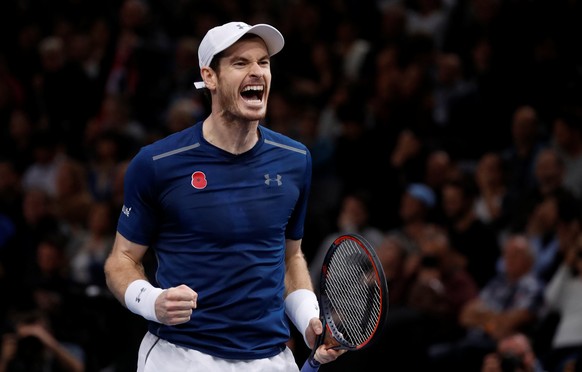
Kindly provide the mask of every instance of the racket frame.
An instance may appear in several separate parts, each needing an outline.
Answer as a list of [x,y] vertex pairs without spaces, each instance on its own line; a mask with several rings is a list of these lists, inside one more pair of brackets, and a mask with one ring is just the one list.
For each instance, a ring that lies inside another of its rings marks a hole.
[[[316,351],[324,342],[327,331],[340,344],[331,348],[333,349],[354,351],[363,349],[371,345],[378,339],[385,324],[388,311],[388,287],[384,271],[381,263],[374,249],[368,241],[360,235],[351,233],[353,234],[344,234],[336,238],[328,250],[324,259],[320,275],[319,287],[320,309],[320,317],[323,327],[323,332],[317,338],[307,362],[315,370],[319,369],[320,363],[314,357]],[[356,346],[350,345],[342,341],[343,337],[339,336],[337,328],[333,322],[331,315],[327,313],[329,300],[325,292],[325,281],[329,263],[336,250],[344,240],[350,240],[356,243],[366,254],[373,267],[380,286],[380,316],[370,337],[362,343]]]

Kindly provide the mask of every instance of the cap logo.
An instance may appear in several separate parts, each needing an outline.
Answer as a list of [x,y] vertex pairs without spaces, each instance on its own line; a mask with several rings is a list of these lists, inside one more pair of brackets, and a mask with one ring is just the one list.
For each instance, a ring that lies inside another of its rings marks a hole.
[[237,24],[237,27],[242,30],[243,29],[247,28],[250,26],[242,24]]

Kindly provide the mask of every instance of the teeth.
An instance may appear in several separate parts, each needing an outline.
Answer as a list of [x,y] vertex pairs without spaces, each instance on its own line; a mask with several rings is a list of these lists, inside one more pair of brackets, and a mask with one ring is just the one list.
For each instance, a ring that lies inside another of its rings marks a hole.
[[264,88],[260,85],[257,85],[253,86],[245,86],[247,87],[243,88],[243,92],[250,91],[260,91],[262,92]]

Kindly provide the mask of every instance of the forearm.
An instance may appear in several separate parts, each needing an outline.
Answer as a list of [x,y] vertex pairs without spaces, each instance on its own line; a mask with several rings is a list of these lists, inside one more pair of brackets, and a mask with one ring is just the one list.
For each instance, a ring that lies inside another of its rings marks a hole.
[[464,327],[470,327],[483,328],[488,321],[493,317],[494,313],[485,306],[480,300],[476,299],[469,303],[463,308],[459,317],[460,324]]
[[64,346],[57,342],[52,345],[47,345],[52,352],[59,364],[66,370],[72,372],[82,372],[85,370],[83,362],[70,353]]
[[287,248],[286,259],[286,267],[285,280],[286,296],[291,293],[299,289],[305,289],[313,291],[313,287],[306,260],[300,248],[300,242],[288,242],[288,245],[293,249]]
[[499,340],[521,329],[525,325],[534,320],[534,316],[526,309],[518,309],[504,312],[496,315],[486,324],[486,331],[494,338]]
[[124,258],[117,258],[109,257],[105,265],[105,271],[107,284],[110,290],[113,294],[121,303],[125,303],[124,296],[126,290],[130,283],[136,280],[141,279],[147,280],[145,275],[143,265],[133,262],[127,262],[128,260]]
[[315,341],[316,334],[314,329],[310,328],[311,320],[314,318],[319,319],[319,307],[317,299],[313,292],[313,288],[306,261],[300,247],[301,241],[294,241],[288,240],[286,246],[285,298],[285,312],[297,329],[303,336],[306,345],[311,347]]

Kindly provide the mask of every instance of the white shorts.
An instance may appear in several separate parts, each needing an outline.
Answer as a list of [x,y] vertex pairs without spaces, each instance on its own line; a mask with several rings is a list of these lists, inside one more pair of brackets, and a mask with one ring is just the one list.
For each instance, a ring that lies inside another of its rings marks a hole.
[[249,360],[234,360],[217,358],[199,351],[178,346],[147,332],[140,345],[138,357],[137,372],[226,372],[298,372],[299,368],[290,349],[286,348],[279,354],[269,358]]

